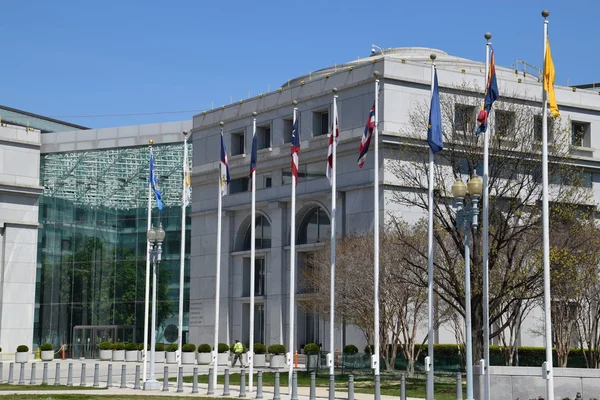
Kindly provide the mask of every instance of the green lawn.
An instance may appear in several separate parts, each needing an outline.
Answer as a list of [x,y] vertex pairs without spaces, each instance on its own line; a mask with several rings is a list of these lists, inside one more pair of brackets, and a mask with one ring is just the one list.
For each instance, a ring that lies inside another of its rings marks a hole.
[[[58,385],[59,386],[45,384],[33,385],[26,384],[22,385],[14,384],[0,384],[0,392],[5,391],[18,391],[41,390],[54,391],[77,390],[103,390],[107,388],[99,387],[92,387],[90,386],[82,387],[78,385],[74,386]],[[7,398],[3,396],[0,399]]]
[[[447,377],[436,377],[435,388],[436,400],[456,400],[456,383],[454,378]],[[382,374],[381,389],[381,394],[388,395],[399,396],[400,392],[400,375],[394,375]],[[426,398],[425,387],[426,383],[425,379],[419,378],[406,378],[406,385],[407,397]],[[362,393],[373,393],[373,375],[365,374],[355,376],[355,391]],[[336,375],[336,389],[342,391],[347,390],[348,375]],[[310,386],[310,373],[303,371],[298,371],[298,386]],[[329,383],[329,376],[321,374],[316,376],[316,386],[323,387],[328,387]],[[263,385],[268,386],[273,386],[274,380],[274,372],[263,372]],[[240,373],[235,373],[230,375],[230,385],[235,386],[239,386],[240,380]],[[280,387],[288,387],[288,376],[287,371],[280,374]],[[199,383],[208,383],[208,375],[199,375],[198,378]],[[183,381],[190,384],[194,378],[191,376],[185,376]],[[223,375],[218,375],[218,383],[222,384],[224,380]],[[177,379],[173,377],[168,380],[175,382]],[[255,373],[254,383],[256,383],[257,378]],[[463,393],[465,393],[464,384],[463,386]],[[246,384],[248,379],[246,375]]]

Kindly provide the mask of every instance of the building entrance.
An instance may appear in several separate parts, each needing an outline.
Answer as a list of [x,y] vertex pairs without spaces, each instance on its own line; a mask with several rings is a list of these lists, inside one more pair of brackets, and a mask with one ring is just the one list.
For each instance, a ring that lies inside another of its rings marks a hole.
[[103,342],[111,342],[109,343],[121,342],[125,343],[130,342],[135,342],[135,327],[130,325],[82,325],[73,327],[73,342],[71,348],[71,354],[72,358],[89,358],[93,359],[99,357],[99,344]]

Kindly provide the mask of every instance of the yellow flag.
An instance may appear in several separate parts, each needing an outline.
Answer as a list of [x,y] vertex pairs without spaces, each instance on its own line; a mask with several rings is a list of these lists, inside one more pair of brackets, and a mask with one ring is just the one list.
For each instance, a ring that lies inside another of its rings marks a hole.
[[548,38],[546,38],[546,50],[544,64],[544,88],[548,94],[548,100],[550,104],[550,110],[555,118],[560,116],[555,96],[554,88],[555,74],[556,74],[551,54],[550,45]]

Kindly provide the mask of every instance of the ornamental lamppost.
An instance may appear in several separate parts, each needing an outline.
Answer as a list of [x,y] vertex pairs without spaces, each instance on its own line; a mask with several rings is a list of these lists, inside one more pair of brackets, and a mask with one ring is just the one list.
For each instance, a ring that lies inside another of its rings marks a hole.
[[[464,232],[465,285],[465,323],[466,345],[466,356],[467,400],[473,400],[472,341],[471,327],[472,323],[471,318],[471,299],[470,258],[470,237],[471,225],[475,231],[478,227],[478,202],[482,192],[483,181],[481,177],[474,173],[466,186],[459,177],[452,186],[452,194],[456,201],[456,220],[457,228]],[[465,202],[465,196],[469,194],[470,202]]]
[[143,390],[159,390],[161,386],[155,376],[155,356],[156,334],[157,300],[157,270],[161,261],[162,247],[162,243],[165,237],[165,232],[160,222],[158,230],[154,229],[153,224],[147,234],[147,239],[150,245],[149,250],[150,257],[153,263],[152,303],[152,312],[151,325],[152,323],[151,336],[150,369],[150,379],[145,381]]

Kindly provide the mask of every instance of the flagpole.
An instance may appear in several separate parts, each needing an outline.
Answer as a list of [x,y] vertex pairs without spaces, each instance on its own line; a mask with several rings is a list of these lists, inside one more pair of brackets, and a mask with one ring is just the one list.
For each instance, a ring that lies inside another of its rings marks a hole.
[[[550,247],[549,230],[549,200],[548,177],[548,131],[547,120],[548,116],[547,107],[547,94],[542,80],[542,101],[543,105],[542,126],[542,171],[543,193],[543,254],[544,276],[545,339],[546,353],[546,361],[547,399],[554,399],[553,372],[551,317],[550,269],[549,255]],[[549,10],[543,10],[542,15],[544,19],[544,70],[543,79],[545,79],[546,52],[547,40],[548,22]]]
[[[488,114],[488,121],[487,128],[484,133],[483,179],[483,209],[482,224],[483,246],[483,272],[483,280],[482,284],[483,288],[482,298],[483,306],[483,326],[484,368],[484,399],[489,400],[490,396],[489,389],[490,382],[489,375],[489,338],[490,334],[489,329],[489,140],[490,136],[489,132],[491,128],[490,117]],[[485,83],[484,87],[487,87],[487,83],[490,65],[491,33],[487,32],[484,36],[486,40],[486,48]]]
[[374,209],[374,342],[373,361],[375,380],[375,387],[374,400],[380,400],[380,342],[379,309],[379,163],[378,128],[378,110],[379,72],[374,70],[375,84],[374,115]]
[[[144,345],[143,382],[147,381],[148,341],[149,303],[150,279],[150,242],[147,240],[146,269],[145,296],[144,328]],[[147,231],[149,231],[151,227],[151,198],[152,192],[150,179],[148,179],[148,190],[147,213]],[[149,140],[149,159],[152,151],[153,140]]]
[[331,171],[332,176],[331,185],[331,226],[330,239],[331,255],[330,300],[330,327],[329,364],[330,383],[329,394],[329,399],[334,400],[335,396],[334,373],[335,375],[334,356],[335,345],[334,341],[335,319],[335,269],[336,247],[336,227],[335,223],[336,215],[336,172],[337,166],[336,155],[337,139],[336,135],[338,127],[337,126],[337,88],[333,88],[333,127],[331,135],[333,135],[332,148],[332,166]]
[[[291,213],[290,244],[290,266],[289,289],[290,297],[289,302],[289,351],[292,355],[294,350],[295,322],[295,255],[295,242],[296,240],[295,235],[296,217],[295,219],[296,201],[296,185],[297,183],[295,174],[292,173]],[[288,366],[288,391],[291,400],[291,390],[293,370],[293,362],[290,362]],[[293,127],[296,123],[297,113],[297,101],[293,100]],[[296,132],[294,133],[297,135],[300,133]]]
[[180,268],[179,291],[179,305],[178,328],[178,366],[182,366],[181,354],[182,356],[182,347],[183,343],[182,339],[183,333],[183,308],[184,286],[185,243],[186,231],[185,219],[186,217],[186,193],[185,195],[187,178],[186,170],[188,161],[187,158],[187,132],[183,131],[184,139],[184,149],[183,170],[182,202],[181,206],[182,210],[182,220],[180,255]]
[[[218,371],[218,349],[219,327],[220,290],[221,255],[222,218],[222,191],[221,187],[223,183],[221,180],[221,170],[223,167],[222,162],[219,161],[218,180],[218,196],[217,219],[217,235],[216,258],[215,296],[215,321],[214,332],[213,363],[213,380],[212,385],[213,391],[216,390]],[[222,138],[224,122],[219,122],[221,136]]]
[[[256,171],[254,166],[253,166],[251,178],[252,179],[251,188],[251,249],[250,272],[250,309],[249,324],[250,328],[249,335],[249,345],[248,360],[249,368],[248,391],[252,393],[253,381],[253,362],[254,340],[254,316],[255,294],[255,263],[256,251],[255,247],[256,227]],[[252,153],[257,149],[254,148],[256,139],[256,118],[257,112],[253,112],[253,146]]]

